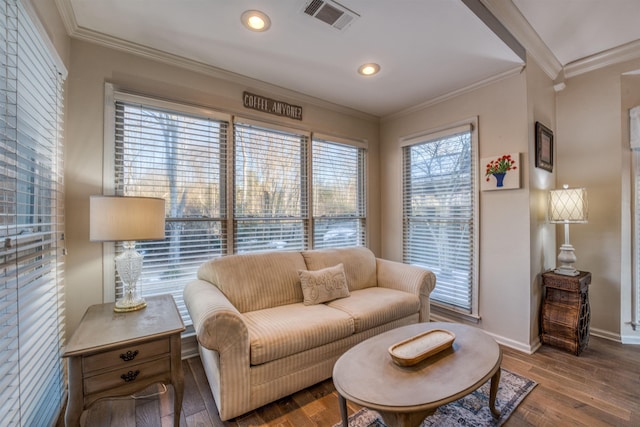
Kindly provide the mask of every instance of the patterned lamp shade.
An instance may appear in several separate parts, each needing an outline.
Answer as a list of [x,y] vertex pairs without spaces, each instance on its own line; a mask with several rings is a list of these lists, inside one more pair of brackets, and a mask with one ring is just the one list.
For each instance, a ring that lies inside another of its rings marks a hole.
[[554,223],[587,223],[588,215],[588,211],[587,192],[585,188],[577,188],[569,189],[567,185],[562,189],[551,190],[549,194],[548,212],[549,222]]

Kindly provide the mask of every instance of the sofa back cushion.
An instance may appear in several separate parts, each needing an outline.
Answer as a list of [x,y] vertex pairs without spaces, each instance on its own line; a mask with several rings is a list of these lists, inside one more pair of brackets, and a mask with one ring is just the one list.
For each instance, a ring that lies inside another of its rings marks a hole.
[[302,251],[307,270],[319,270],[324,268],[336,266],[341,263],[344,265],[344,270],[347,280],[348,287],[350,291],[377,286],[376,265],[376,258],[372,251],[364,247],[351,247],[347,248],[342,248]]
[[232,255],[208,261],[201,266],[198,271],[198,279],[205,280],[217,286],[237,309],[242,313],[282,305],[303,302],[303,296],[298,271],[307,268],[302,255],[298,252],[264,252],[264,253]]

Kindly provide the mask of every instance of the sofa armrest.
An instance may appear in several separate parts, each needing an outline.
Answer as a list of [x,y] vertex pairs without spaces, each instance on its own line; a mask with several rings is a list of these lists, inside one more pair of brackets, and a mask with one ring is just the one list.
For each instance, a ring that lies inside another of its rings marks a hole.
[[415,294],[419,296],[421,302],[419,321],[424,322],[429,321],[430,313],[430,305],[429,296],[436,284],[436,278],[433,272],[425,268],[388,260],[376,258],[377,280],[378,286],[398,290]]
[[249,354],[249,339],[248,330],[241,314],[218,288],[207,281],[195,280],[186,285],[184,291],[184,300],[192,320],[199,344],[208,349],[217,351],[222,354],[233,349],[236,354],[246,354],[247,358]]

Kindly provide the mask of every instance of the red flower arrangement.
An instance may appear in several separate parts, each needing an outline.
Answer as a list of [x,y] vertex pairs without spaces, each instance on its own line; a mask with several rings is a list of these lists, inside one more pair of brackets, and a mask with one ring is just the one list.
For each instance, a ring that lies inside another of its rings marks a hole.
[[491,175],[499,174],[509,172],[507,171],[518,169],[515,165],[516,161],[512,159],[511,155],[507,154],[499,157],[495,160],[490,161],[486,166],[486,171],[485,176],[487,177],[486,180],[489,181]]

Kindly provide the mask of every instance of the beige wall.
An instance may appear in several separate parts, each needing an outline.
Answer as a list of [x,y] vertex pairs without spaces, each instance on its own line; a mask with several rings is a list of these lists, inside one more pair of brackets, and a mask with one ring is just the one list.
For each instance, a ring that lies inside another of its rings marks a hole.
[[[532,284],[536,275],[541,272],[540,261],[536,260],[536,272],[531,267],[532,239],[530,230],[540,219],[531,220],[531,211],[539,212],[539,198],[531,200],[530,176],[533,162],[530,156],[532,127],[529,110],[545,109],[551,103],[546,95],[530,106],[527,99],[528,90],[539,90],[543,85],[540,71],[536,73],[536,83],[527,85],[527,71],[429,107],[407,114],[386,119],[381,124],[381,159],[384,159],[380,167],[382,188],[382,253],[385,258],[402,260],[402,169],[400,139],[409,135],[442,127],[477,115],[479,122],[479,158],[514,152],[521,152],[521,189],[480,192],[479,302],[480,326],[506,344],[529,352],[536,343],[538,330],[532,337],[532,323],[536,315],[531,309],[538,303],[532,303]],[[536,236],[535,244],[536,259],[540,258],[542,241]],[[549,185],[545,182],[537,185]],[[545,85],[551,87],[550,81]]]
[[[288,91],[285,98],[275,87],[273,92],[265,92],[263,83],[254,82],[260,89],[245,84],[235,83],[73,39],[71,47],[71,64],[69,72],[67,106],[66,175],[67,271],[66,279],[68,332],[72,332],[89,305],[103,302],[103,287],[114,285],[102,281],[102,244],[90,243],[88,237],[88,196],[103,192],[103,126],[105,82],[110,82],[122,89],[225,111],[259,119],[278,121],[282,124],[352,138],[368,140],[368,177],[369,181],[368,208],[369,244],[374,252],[380,252],[379,222],[378,119],[358,113],[347,114],[344,108],[324,108],[294,97]],[[242,94],[244,90],[283,100],[304,107],[303,122],[262,114],[242,108]]]
[[69,65],[71,41],[67,33],[54,1],[48,0],[26,0],[27,4],[31,5],[47,36],[54,46],[58,54],[68,70]]
[[557,168],[555,164],[551,173],[543,169],[535,167],[535,123],[539,121],[554,132],[555,128],[555,93],[552,82],[535,61],[529,58],[526,69],[527,81],[527,99],[528,105],[527,132],[529,152],[528,161],[529,170],[530,236],[530,299],[529,313],[530,325],[529,333],[532,344],[537,344],[539,329],[539,319],[540,307],[543,295],[540,273],[556,266],[556,228],[547,221],[547,203],[548,191],[556,187],[555,182]]
[[[590,288],[590,301],[592,308],[591,328],[593,333],[618,340],[622,336],[638,337],[626,322],[630,322],[631,286],[631,262],[630,187],[629,182],[630,160],[626,122],[628,116],[622,100],[622,73],[640,69],[640,59],[607,67],[571,78],[566,83],[566,88],[557,94],[557,123],[558,185],[566,183],[572,186],[583,186],[587,188],[589,201],[589,223],[571,225],[570,237],[577,254],[577,267],[592,272],[592,284]],[[636,81],[630,80],[625,84],[626,91],[640,92]],[[632,95],[624,97],[629,103]]]

